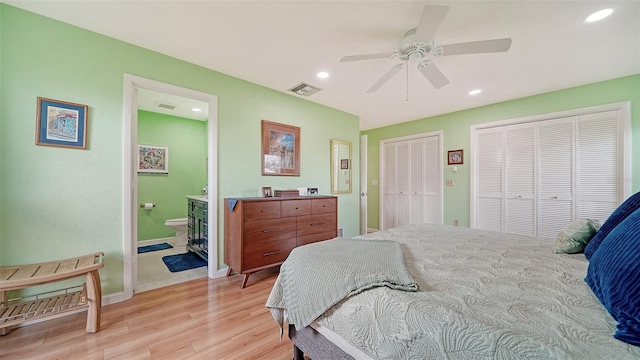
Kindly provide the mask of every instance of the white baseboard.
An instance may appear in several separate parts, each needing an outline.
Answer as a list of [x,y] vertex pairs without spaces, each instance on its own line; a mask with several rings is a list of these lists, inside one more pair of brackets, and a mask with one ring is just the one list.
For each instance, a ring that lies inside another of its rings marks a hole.
[[226,268],[219,269],[216,274],[216,278],[225,277],[228,269],[228,267],[224,267]]
[[167,242],[168,243],[172,243],[175,241],[175,237],[170,237],[166,238],[162,238],[154,239],[142,240],[137,242],[137,246],[140,247],[145,246],[158,244]]
[[367,228],[367,233],[372,233],[380,231],[379,229],[371,228]]

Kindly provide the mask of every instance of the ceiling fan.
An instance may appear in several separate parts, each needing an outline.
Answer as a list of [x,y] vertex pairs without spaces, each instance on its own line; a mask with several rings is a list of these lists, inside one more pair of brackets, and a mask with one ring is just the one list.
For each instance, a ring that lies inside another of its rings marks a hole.
[[340,62],[358,61],[363,60],[391,58],[397,58],[404,62],[394,66],[371,86],[366,93],[375,92],[408,64],[408,62],[418,62],[417,68],[434,87],[438,89],[448,84],[449,80],[432,61],[426,58],[431,56],[435,57],[468,54],[499,52],[508,51],[512,42],[511,38],[506,38],[441,45],[436,45],[433,38],[440,24],[449,10],[449,6],[435,5],[425,5],[417,28],[407,31],[400,42],[397,51],[390,53],[381,53],[346,56],[342,58]]

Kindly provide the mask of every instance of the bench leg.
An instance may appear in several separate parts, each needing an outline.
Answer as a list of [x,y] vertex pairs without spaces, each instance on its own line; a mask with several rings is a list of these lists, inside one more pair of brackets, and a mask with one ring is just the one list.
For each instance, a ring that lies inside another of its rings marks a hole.
[[89,272],[85,275],[87,292],[87,299],[89,307],[87,313],[86,332],[93,333],[99,331],[101,318],[101,284],[98,270],[94,270]]
[[[0,303],[2,303],[3,307],[7,307],[8,305],[8,292],[6,291],[0,291]],[[2,336],[7,335],[10,331],[10,329],[6,327],[4,327],[0,329],[0,336]]]

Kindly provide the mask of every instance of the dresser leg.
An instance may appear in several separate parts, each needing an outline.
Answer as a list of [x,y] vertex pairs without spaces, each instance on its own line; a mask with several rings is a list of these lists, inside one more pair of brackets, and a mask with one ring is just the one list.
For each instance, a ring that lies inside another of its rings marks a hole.
[[241,284],[241,288],[245,288],[246,285],[249,277],[250,275],[250,273],[245,273],[243,279],[242,283]]
[[232,271],[232,268],[229,266],[226,272],[226,275],[227,277],[231,275]]

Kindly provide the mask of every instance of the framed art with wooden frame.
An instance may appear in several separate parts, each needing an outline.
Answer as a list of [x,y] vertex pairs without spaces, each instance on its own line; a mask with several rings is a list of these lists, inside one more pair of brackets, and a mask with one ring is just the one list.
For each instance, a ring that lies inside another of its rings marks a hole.
[[88,107],[89,106],[63,101],[39,97],[37,98],[36,145],[72,148],[81,149],[86,149],[87,145],[87,129]]
[[448,151],[448,165],[452,165],[463,164],[463,151],[464,150],[460,149],[458,150],[454,150]]
[[300,176],[300,128],[298,127],[262,120],[262,175],[277,176]]

